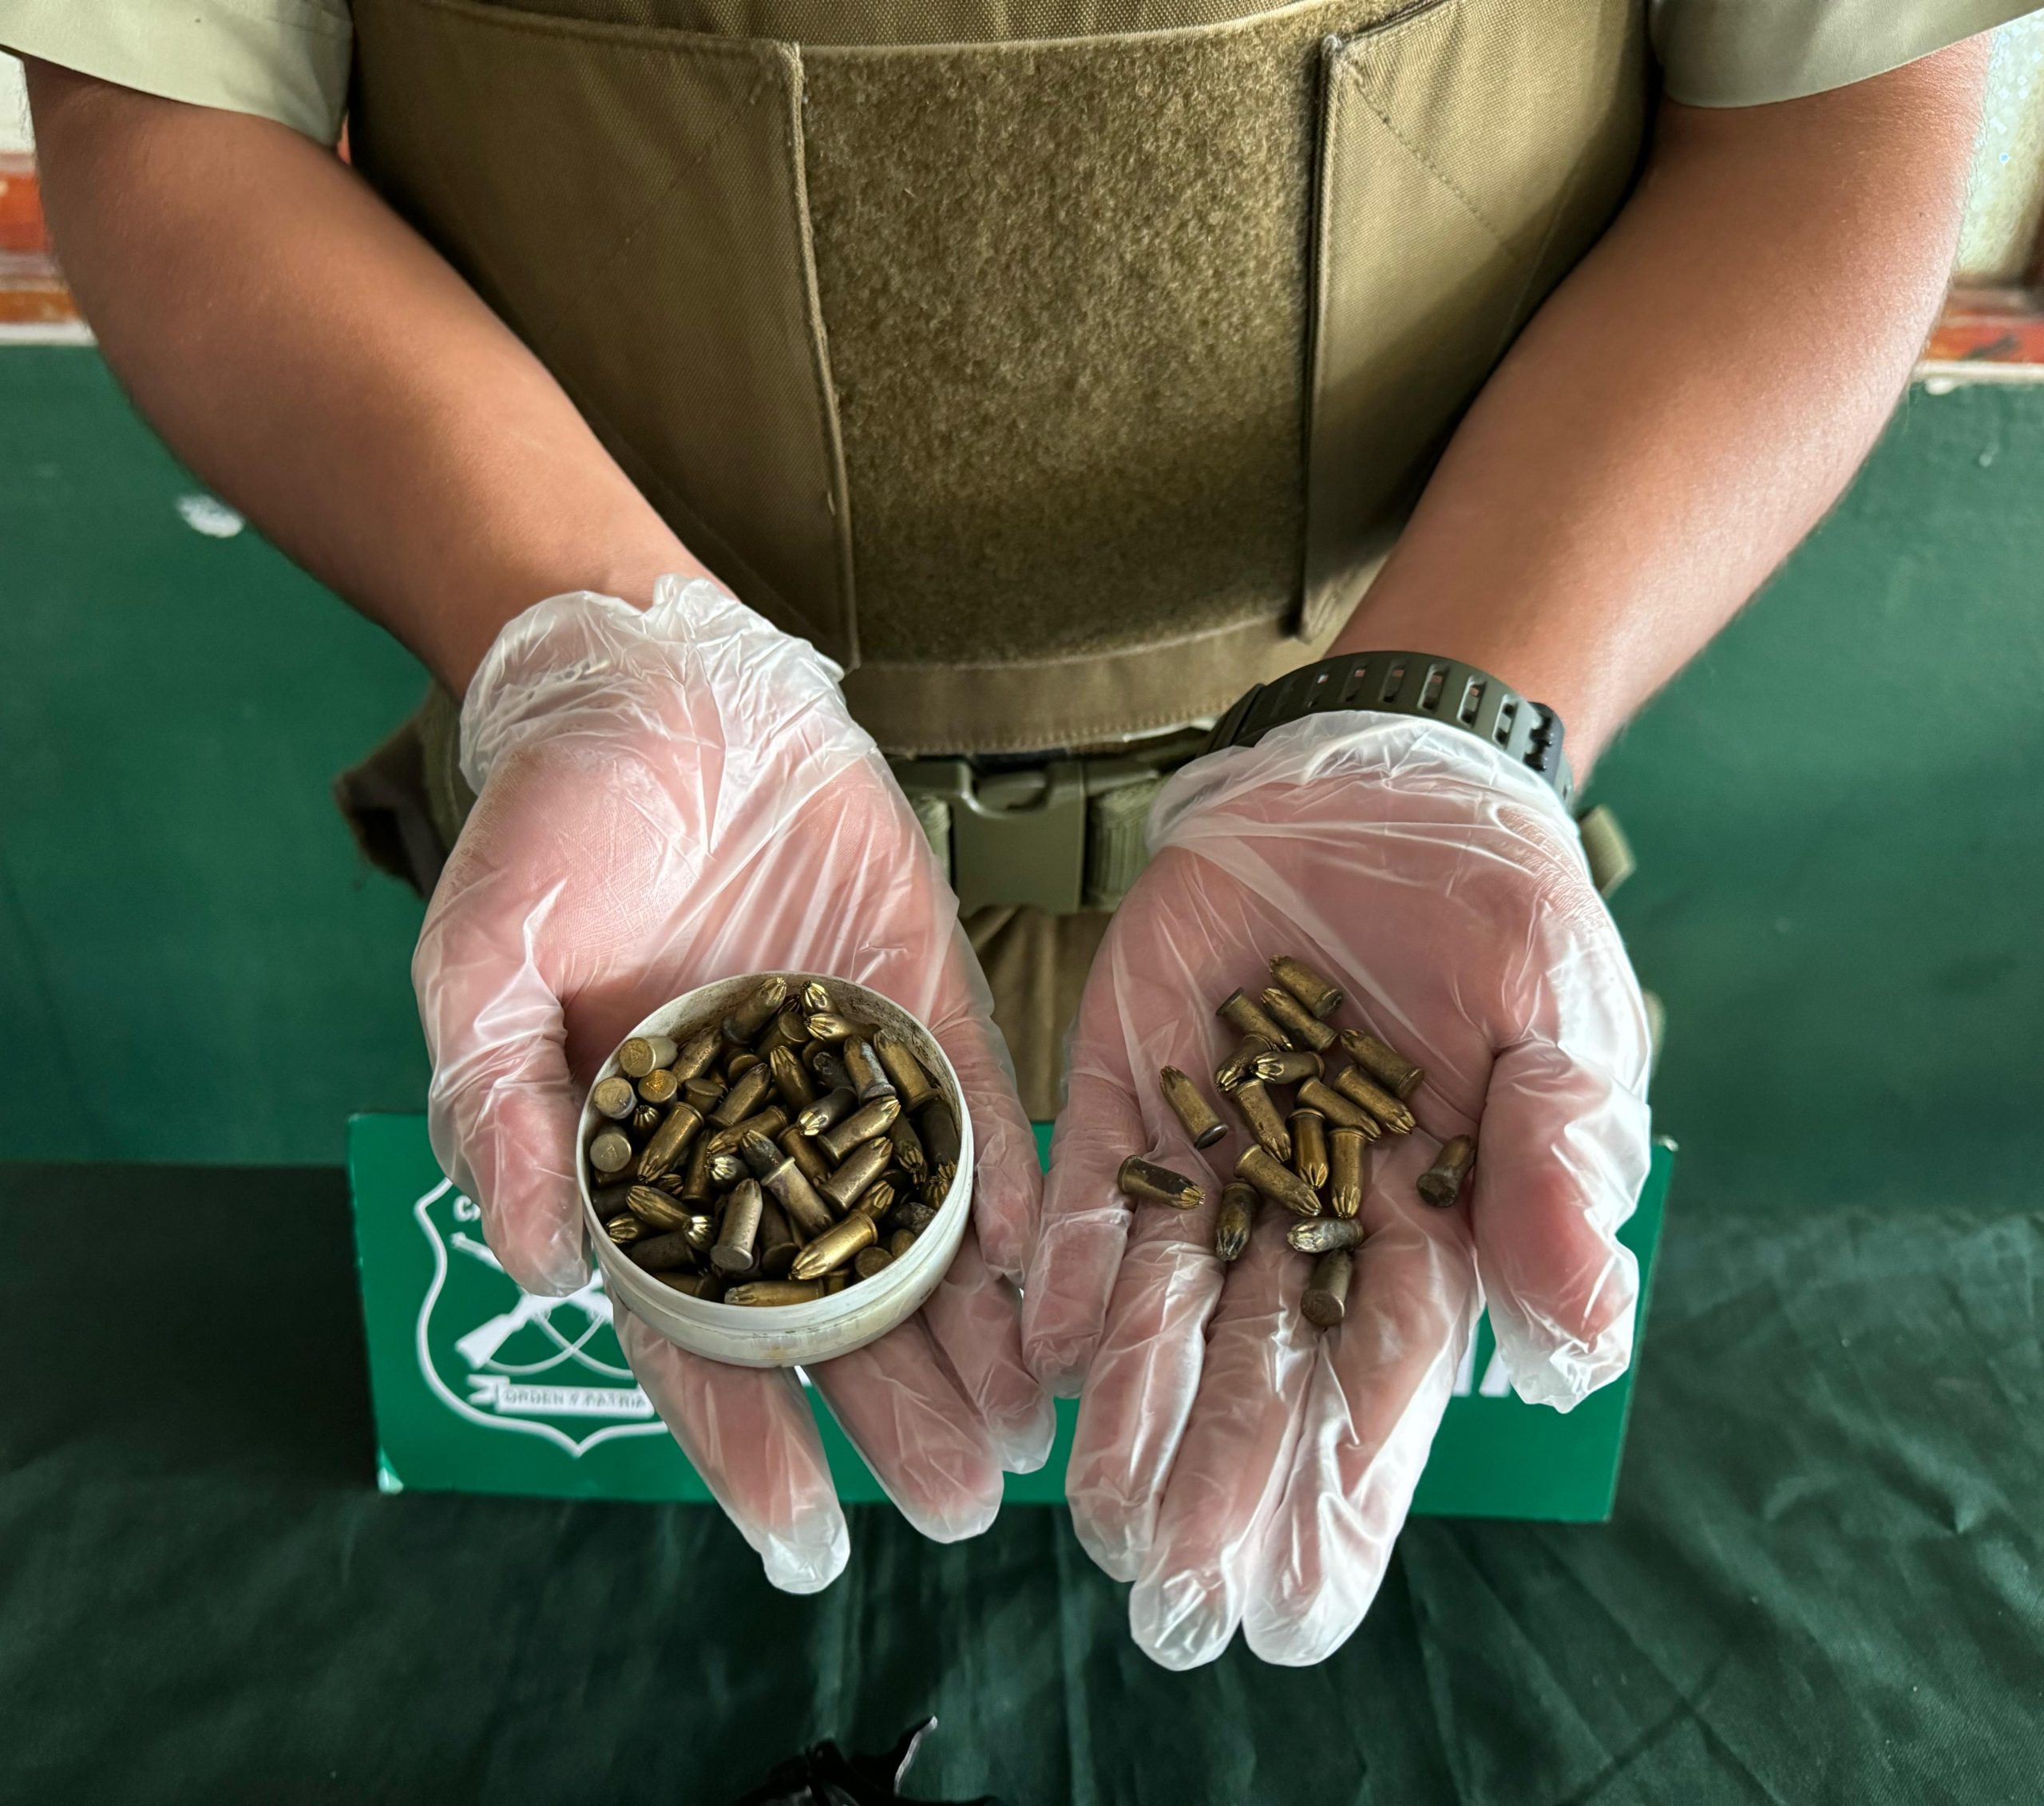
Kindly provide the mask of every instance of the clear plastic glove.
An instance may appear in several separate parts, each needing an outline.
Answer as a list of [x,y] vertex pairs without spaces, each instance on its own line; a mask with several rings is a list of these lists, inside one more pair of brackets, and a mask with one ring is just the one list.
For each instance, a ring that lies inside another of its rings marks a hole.
[[[588,1271],[575,1173],[576,1122],[587,1085],[613,1046],[652,1008],[708,980],[759,970],[806,969],[842,976],[886,994],[929,1024],[960,1075],[979,1149],[974,1229],[926,1309],[873,1345],[812,1368],[811,1377],[893,1500],[925,1535],[949,1541],[984,1531],[997,1511],[1003,1465],[1023,1471],[1046,1459],[1053,1425],[1048,1403],[1020,1360],[1015,1287],[1033,1236],[1040,1185],[1034,1143],[953,898],[882,757],[844,708],[835,666],[707,582],[664,579],[649,611],[584,592],[543,601],[507,625],[473,681],[462,712],[462,769],[480,795],[432,899],[413,966],[434,1070],[428,1122],[443,1169],[480,1206],[490,1245],[513,1278],[537,1293],[572,1291]],[[826,1586],[847,1560],[848,1537],[809,1407],[793,1372],[746,1370],[689,1356],[618,1310],[620,1341],[651,1400],[778,1587],[800,1593]]]
[[[1111,1576],[1132,1582],[1132,1634],[1157,1661],[1183,1669],[1218,1657],[1240,1622],[1254,1652],[1276,1663],[1317,1662],[1353,1633],[1375,1595],[1484,1299],[1519,1395],[1565,1410],[1622,1372],[1630,1359],[1637,1267],[1614,1234],[1634,1207],[1649,1163],[1647,1019],[1620,940],[1589,878],[1571,821],[1546,785],[1470,735],[1412,719],[1358,711],[1310,717],[1185,767],[1159,796],[1149,828],[1155,857],[1111,925],[1084,992],[1046,1193],[1043,1237],[1024,1289],[1024,1349],[1053,1390],[1083,1390],[1067,1487],[1079,1539]],[[1247,1252],[1230,1267],[1211,1252],[1219,1188],[1250,1137],[1230,1105],[1230,1135],[1200,1155],[1159,1095],[1159,1068],[1175,1064],[1214,1095],[1211,1071],[1236,1037],[1212,1011],[1237,986],[1258,995],[1276,953],[1301,956],[1347,991],[1335,1022],[1369,1028],[1427,1069],[1411,1103],[1420,1128],[1376,1143],[1345,1324],[1324,1333],[1303,1322],[1297,1306],[1312,1262],[1285,1244],[1290,1213],[1262,1204]],[[1115,1186],[1117,1166],[1142,1152],[1206,1184],[1204,1209],[1131,1208]],[[1452,1209],[1428,1206],[1414,1189],[1442,1138],[1479,1135],[1474,1181]]]

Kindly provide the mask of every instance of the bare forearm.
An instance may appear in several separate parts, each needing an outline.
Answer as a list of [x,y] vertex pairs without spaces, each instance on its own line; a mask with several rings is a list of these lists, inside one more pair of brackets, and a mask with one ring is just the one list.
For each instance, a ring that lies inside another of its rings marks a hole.
[[1893,407],[1943,295],[1960,217],[1986,54],[1979,40],[1857,86],[1802,101],[1722,113],[1666,105],[1646,179],[1608,235],[1536,316],[1463,422],[1394,554],[1333,649],[1408,647],[1465,658],[1561,711],[1578,769],[1586,769],[1631,714],[1721,628],[1830,506],[1865,456]]
[[149,97],[47,67],[31,66],[30,90],[52,229],[67,275],[109,361],[142,410],[184,461],[298,562],[402,640],[458,693],[502,623],[547,594],[587,586],[643,600],[661,571],[701,569],[600,445],[552,377],[450,268],[341,162],[290,129],[259,119]]

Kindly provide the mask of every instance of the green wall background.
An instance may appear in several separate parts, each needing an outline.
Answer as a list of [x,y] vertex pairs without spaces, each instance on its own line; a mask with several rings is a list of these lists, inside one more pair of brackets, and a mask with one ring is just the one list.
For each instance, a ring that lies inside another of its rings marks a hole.
[[[1615,906],[1643,976],[1668,1002],[1671,1040],[1655,1089],[1658,1125],[1684,1143],[1684,1200],[1763,1211],[2019,1195],[2044,1147],[2034,1093],[2044,1063],[2044,390],[1981,387],[1911,397],[1855,490],[1758,603],[1642,719],[1600,770],[1595,794],[1620,810],[1643,865]],[[176,506],[199,488],[137,422],[92,350],[14,347],[0,359],[0,1158],[337,1163],[349,1112],[417,1108],[427,1073],[406,971],[419,905],[359,861],[328,797],[330,779],[414,706],[424,680],[410,658],[248,533],[220,540],[193,531]]]

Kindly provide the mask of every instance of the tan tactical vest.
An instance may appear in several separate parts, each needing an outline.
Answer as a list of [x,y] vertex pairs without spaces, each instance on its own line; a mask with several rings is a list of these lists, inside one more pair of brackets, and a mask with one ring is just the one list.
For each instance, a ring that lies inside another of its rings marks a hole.
[[1316,655],[1361,593],[1458,415],[1527,316],[1606,227],[1637,163],[1649,81],[1640,0],[1309,0],[1258,11],[1255,0],[354,0],[358,50],[350,133],[356,162],[533,348],[680,536],[747,601],[846,664],[853,707],[889,750],[976,751],[1074,745],[1218,712],[1247,686]]

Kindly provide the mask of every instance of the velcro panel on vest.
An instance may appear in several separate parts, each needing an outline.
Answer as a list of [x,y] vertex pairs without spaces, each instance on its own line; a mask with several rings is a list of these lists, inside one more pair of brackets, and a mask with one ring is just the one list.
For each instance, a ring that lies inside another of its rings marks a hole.
[[806,227],[799,55],[789,46],[547,18],[465,0],[354,0],[357,58],[350,137],[355,161],[549,367],[620,463],[699,556],[756,608],[847,663],[856,656],[843,473]]

